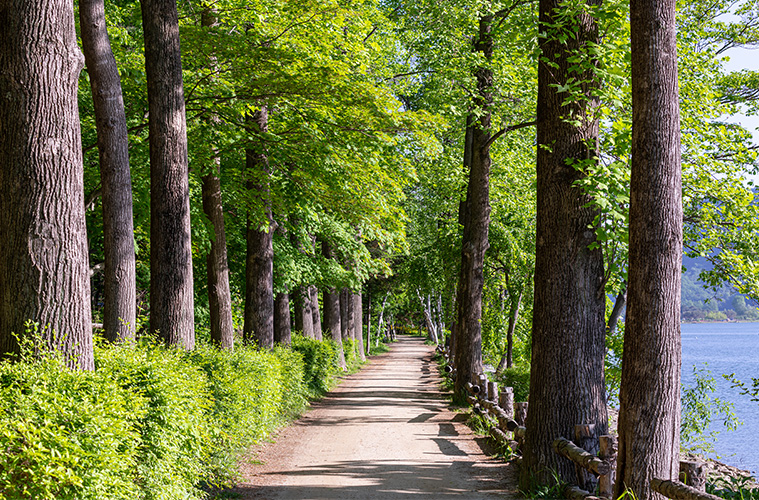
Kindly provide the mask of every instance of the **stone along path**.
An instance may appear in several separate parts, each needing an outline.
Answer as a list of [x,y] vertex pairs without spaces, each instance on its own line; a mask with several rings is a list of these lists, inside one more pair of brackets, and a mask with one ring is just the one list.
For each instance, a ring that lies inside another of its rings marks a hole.
[[451,412],[440,390],[440,380],[433,360],[433,348],[417,337],[401,337],[388,353],[374,358],[362,371],[346,378],[341,385],[290,427],[280,432],[275,443],[264,445],[251,456],[250,462],[242,466],[242,479],[234,492],[244,499],[383,499],[456,497],[470,499],[517,498],[514,466],[486,456],[484,439],[476,438],[465,424],[466,414]]

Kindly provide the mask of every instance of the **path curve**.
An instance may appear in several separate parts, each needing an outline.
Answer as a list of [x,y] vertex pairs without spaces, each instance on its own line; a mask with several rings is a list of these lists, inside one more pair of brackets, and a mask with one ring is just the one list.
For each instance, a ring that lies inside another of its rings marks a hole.
[[313,404],[312,409],[292,425],[280,432],[275,442],[261,446],[241,468],[241,479],[234,491],[243,499],[383,499],[460,497],[468,499],[519,498],[515,492],[516,476],[513,465],[488,457],[483,450],[486,446],[483,439],[475,437],[465,424],[466,414],[452,412],[440,391],[440,380],[433,360],[433,348],[418,337],[401,337],[391,348],[391,352],[375,357],[362,371],[345,378],[340,386],[321,401]]

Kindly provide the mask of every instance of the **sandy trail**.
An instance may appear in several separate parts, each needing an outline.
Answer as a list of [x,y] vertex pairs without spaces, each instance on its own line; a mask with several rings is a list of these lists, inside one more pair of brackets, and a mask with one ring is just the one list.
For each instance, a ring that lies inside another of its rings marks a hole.
[[451,412],[439,389],[440,380],[432,360],[433,348],[425,345],[422,338],[402,337],[387,354],[375,358],[360,372],[346,378],[341,385],[290,427],[280,432],[275,443],[264,445],[253,454],[250,463],[243,465],[241,482],[234,491],[244,499],[383,499],[456,497],[470,499],[517,498],[514,466],[488,457],[483,451],[484,444],[464,425],[465,415]]

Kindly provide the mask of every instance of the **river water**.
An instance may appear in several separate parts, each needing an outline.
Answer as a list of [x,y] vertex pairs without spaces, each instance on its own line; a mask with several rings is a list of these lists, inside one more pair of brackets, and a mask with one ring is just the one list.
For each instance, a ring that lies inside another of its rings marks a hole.
[[700,323],[700,324],[682,324],[682,364],[683,384],[687,385],[692,379],[693,367],[706,367],[715,379],[717,386],[714,396],[733,403],[736,416],[744,423],[733,431],[722,430],[722,423],[713,423],[712,429],[721,430],[714,447],[717,457],[724,463],[752,471],[756,477],[759,470],[759,402],[752,402],[749,397],[740,395],[721,375],[735,373],[736,377],[750,385],[752,377],[759,378],[759,323]]

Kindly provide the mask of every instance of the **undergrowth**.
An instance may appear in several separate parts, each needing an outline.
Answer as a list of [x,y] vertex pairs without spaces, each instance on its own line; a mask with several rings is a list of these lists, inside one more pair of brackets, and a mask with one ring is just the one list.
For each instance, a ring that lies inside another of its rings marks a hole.
[[[199,499],[234,478],[240,453],[304,410],[308,399],[318,397],[331,388],[339,372],[335,344],[294,336],[292,349],[281,347],[268,351],[238,344],[233,351],[222,351],[202,345],[190,353],[149,341],[114,346],[99,343],[95,348],[96,369],[90,372],[69,370],[58,356],[42,357],[32,348],[17,361],[0,364],[0,499],[75,500],[132,499]],[[349,354],[352,368],[359,362]]]

